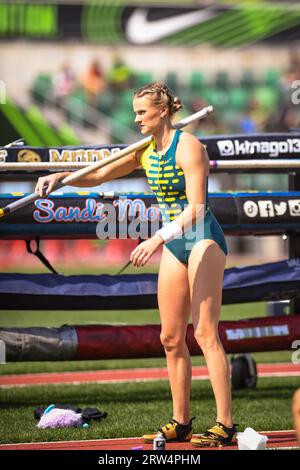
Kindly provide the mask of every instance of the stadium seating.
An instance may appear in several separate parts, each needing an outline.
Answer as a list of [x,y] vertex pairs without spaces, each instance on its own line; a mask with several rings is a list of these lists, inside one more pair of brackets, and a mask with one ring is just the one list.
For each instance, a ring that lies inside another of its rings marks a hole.
[[[203,71],[197,68],[189,73],[184,82],[177,72],[169,71],[163,79],[167,84],[182,100],[186,112],[195,111],[200,107],[210,103],[217,109],[214,118],[217,124],[222,123],[221,129],[228,132],[234,132],[245,128],[244,124],[245,116],[255,120],[255,106],[271,115],[284,97],[284,90],[280,80],[280,72],[275,69],[268,69],[263,76],[258,77],[250,70],[246,69],[242,71],[239,79],[230,76],[227,71],[219,70],[214,77],[206,77]],[[64,108],[67,118],[71,122],[83,125],[90,125],[87,108],[91,106],[97,111],[112,119],[112,138],[114,142],[126,142],[127,138],[126,127],[134,129],[134,116],[132,112],[132,95],[134,90],[156,79],[151,71],[133,72],[132,84],[128,87],[116,87],[108,81],[106,89],[95,99],[95,103],[91,103],[80,86],[65,99]],[[44,95],[52,95],[52,78],[46,74],[40,74],[33,83],[32,90],[32,98],[38,104],[43,104],[45,100]],[[257,126],[248,126],[249,132],[253,129],[260,131],[265,130],[258,121]]]

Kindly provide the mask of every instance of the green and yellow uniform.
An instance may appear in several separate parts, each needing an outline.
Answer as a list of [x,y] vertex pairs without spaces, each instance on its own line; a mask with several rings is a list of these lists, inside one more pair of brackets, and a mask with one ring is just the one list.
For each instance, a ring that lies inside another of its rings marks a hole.
[[[182,130],[176,130],[171,146],[164,155],[159,155],[156,150],[154,141],[142,152],[140,162],[145,171],[150,187],[154,193],[158,202],[162,215],[163,223],[167,223],[176,219],[184,209],[188,202],[186,194],[186,186],[184,174],[181,168],[177,165],[176,158],[176,150]],[[166,247],[182,262],[187,265],[191,250],[197,241],[204,239],[211,239],[216,241],[225,254],[227,254],[227,249],[224,234],[214,215],[209,207],[208,198],[207,183],[206,186],[205,218],[198,226],[193,226],[193,231],[187,233],[181,238],[176,239],[166,243]]]

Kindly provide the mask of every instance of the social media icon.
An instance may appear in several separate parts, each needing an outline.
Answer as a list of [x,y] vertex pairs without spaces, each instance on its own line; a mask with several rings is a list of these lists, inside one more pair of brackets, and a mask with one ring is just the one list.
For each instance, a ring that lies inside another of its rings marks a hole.
[[234,149],[234,145],[232,141],[230,140],[224,140],[222,141],[218,141],[217,143],[220,153],[221,156],[232,156],[235,154]]
[[258,214],[258,208],[257,204],[253,201],[246,201],[243,206],[244,213],[249,217],[253,218],[257,216]]
[[286,202],[282,202],[278,204],[274,204],[275,214],[276,215],[280,216],[284,214],[286,214],[285,213],[287,209],[287,204]]
[[300,200],[289,200],[288,202],[290,211],[290,215],[293,216],[300,216]]
[[273,217],[275,216],[273,203],[271,200],[268,200],[264,201],[258,201],[259,211],[261,217]]

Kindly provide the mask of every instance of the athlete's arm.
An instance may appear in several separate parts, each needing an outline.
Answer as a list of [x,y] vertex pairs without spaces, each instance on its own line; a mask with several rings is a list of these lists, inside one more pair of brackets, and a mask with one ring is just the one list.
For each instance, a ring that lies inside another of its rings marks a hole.
[[[138,168],[140,164],[138,158],[137,152],[135,152],[107,165],[107,166],[98,169],[80,178],[76,181],[72,182],[72,186],[81,187],[85,187],[96,186],[108,181],[110,181],[125,176]],[[39,178],[36,186],[35,191],[40,193],[41,198],[42,197],[49,194],[53,190],[56,185],[66,177],[72,174],[72,172],[61,172]]]
[[104,167],[97,170],[95,176],[96,185],[119,178],[125,176],[129,174],[139,167],[139,161],[135,152],[131,154],[118,160]]

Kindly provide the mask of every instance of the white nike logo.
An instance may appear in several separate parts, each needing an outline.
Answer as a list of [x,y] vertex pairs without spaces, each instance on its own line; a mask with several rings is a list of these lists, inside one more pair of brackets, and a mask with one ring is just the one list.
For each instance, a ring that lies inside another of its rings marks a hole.
[[162,39],[168,36],[206,21],[217,14],[208,9],[204,10],[194,11],[177,15],[173,17],[160,19],[153,21],[149,21],[147,18],[149,9],[141,8],[136,8],[128,21],[125,28],[125,32],[128,39],[131,42],[138,45],[144,45],[152,43]]

